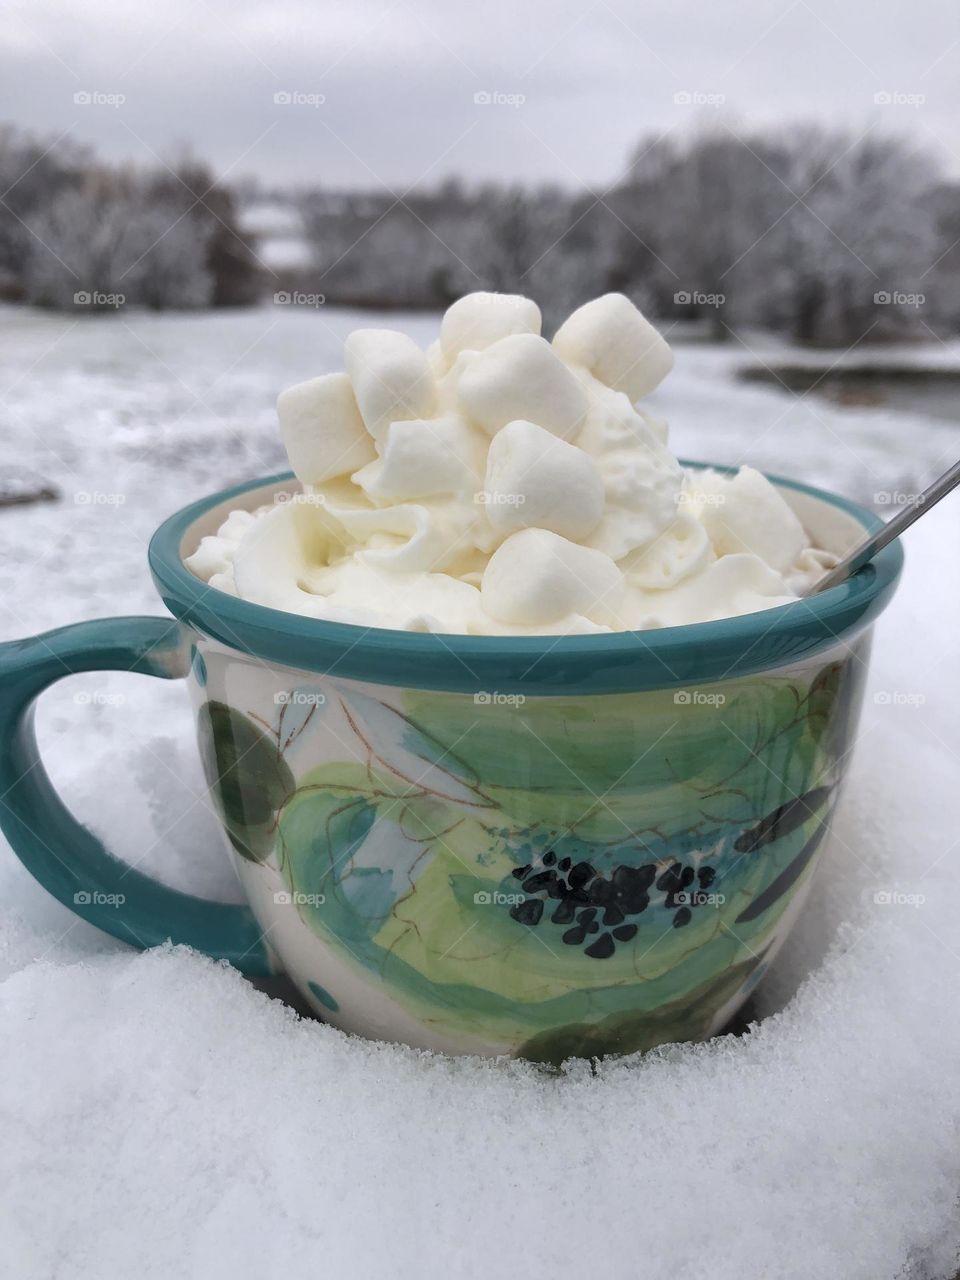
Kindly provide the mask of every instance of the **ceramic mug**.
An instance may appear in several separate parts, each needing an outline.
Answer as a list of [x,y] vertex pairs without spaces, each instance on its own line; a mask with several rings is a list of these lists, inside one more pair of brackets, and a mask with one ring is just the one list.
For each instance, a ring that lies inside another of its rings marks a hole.
[[[630,1052],[670,1041],[704,1039],[723,1027],[762,977],[806,899],[856,734],[872,623],[894,593],[903,552],[893,543],[849,582],[813,597],[752,615],[650,632],[543,638],[414,634],[328,623],[266,609],[210,589],[182,561],[237,505],[252,509],[292,492],[292,477],[280,476],[216,494],[170,517],[152,539],[149,564],[172,618],[119,618],[78,624],[0,647],[0,820],[11,845],[39,882],[82,917],[139,947],[174,939],[258,976],[284,969],[318,1015],[344,1030],[446,1052],[516,1055],[542,1061]],[[249,905],[218,904],[172,890],[116,860],[63,806],[38,759],[31,705],[41,691],[70,672],[128,670],[189,681],[206,775]],[[877,519],[850,502],[805,486],[775,479],[817,544],[842,552]]]

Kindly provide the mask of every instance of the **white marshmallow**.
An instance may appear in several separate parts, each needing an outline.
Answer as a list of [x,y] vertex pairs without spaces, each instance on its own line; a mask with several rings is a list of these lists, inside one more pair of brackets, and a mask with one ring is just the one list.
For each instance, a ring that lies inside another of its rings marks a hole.
[[547,530],[530,528],[515,533],[506,539],[490,558],[483,575],[481,597],[484,610],[500,622],[524,625],[548,624],[570,614],[581,614],[593,621],[616,622],[624,587],[623,575],[607,556],[579,545]]
[[408,335],[386,329],[362,329],[351,332],[344,344],[345,364],[363,420],[370,434],[379,441],[392,421],[431,418],[436,408],[436,388],[426,355]]
[[588,454],[531,422],[516,419],[495,435],[488,452],[484,498],[487,518],[496,530],[503,534],[525,527],[546,529],[577,542],[591,533],[601,519],[604,506],[604,486],[596,466]]
[[449,363],[463,350],[484,350],[502,338],[512,334],[541,334],[541,313],[535,302],[522,296],[487,292],[475,292],[458,300],[449,307],[441,321],[440,348]]
[[[694,481],[694,492],[701,495],[700,518],[718,556],[749,552],[758,556],[779,573],[787,572],[809,542],[798,518],[774,486],[759,471],[743,466],[735,476],[725,479],[713,473]],[[708,487],[714,502],[706,502]]]
[[673,368],[673,355],[667,343],[628,298],[619,293],[610,293],[585,304],[573,312],[556,333],[553,342],[555,350],[568,363],[582,365],[607,386],[624,392],[632,403],[650,393]]
[[477,358],[478,352],[467,350],[458,354],[437,382],[437,394],[438,416],[461,416],[457,394],[459,382],[464,372]]
[[682,513],[641,551],[629,557],[622,567],[630,585],[650,590],[663,590],[674,587],[678,583],[706,566],[714,557],[709,538],[701,523],[688,513]]
[[303,482],[314,484],[354,471],[376,456],[373,443],[364,426],[348,376],[344,373],[334,373],[321,376],[289,387],[278,395],[277,408],[281,435],[292,469]]
[[545,340],[531,334],[516,334],[501,339],[478,354],[462,373],[457,388],[458,403],[465,415],[492,436],[510,421],[521,419],[533,422],[560,437],[570,437],[577,431],[586,416],[587,398],[576,376],[567,368]]
[[375,503],[443,494],[465,493],[474,494],[478,489],[482,472],[484,437],[456,418],[437,418],[430,420],[397,421],[389,425],[381,447],[382,456],[354,474],[353,479]]

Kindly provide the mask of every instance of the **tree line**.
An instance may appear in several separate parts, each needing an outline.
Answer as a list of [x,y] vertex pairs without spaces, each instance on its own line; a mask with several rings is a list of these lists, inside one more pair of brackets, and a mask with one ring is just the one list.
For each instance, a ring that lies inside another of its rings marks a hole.
[[571,191],[549,186],[468,183],[458,179],[408,193],[332,191],[320,184],[285,196],[299,211],[312,264],[282,276],[264,270],[239,220],[237,192],[216,181],[206,165],[188,158],[154,171],[102,165],[84,148],[64,144],[50,148],[9,128],[0,134],[0,296],[48,307],[71,307],[78,292],[124,295],[126,302],[157,308],[246,305],[283,287],[323,294],[327,303],[380,308],[441,308],[463,293],[477,288],[524,292],[538,299],[549,325],[600,291],[622,290],[659,318],[702,321],[717,338],[739,327],[773,328],[801,342],[830,345],[960,330],[960,191],[931,154],[903,137],[801,126],[735,133],[724,125],[684,135],[645,139],[638,144],[621,179],[607,189]]

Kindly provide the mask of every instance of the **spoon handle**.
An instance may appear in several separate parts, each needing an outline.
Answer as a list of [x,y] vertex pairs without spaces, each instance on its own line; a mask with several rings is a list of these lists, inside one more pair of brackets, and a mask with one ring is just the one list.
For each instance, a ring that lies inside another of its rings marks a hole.
[[879,530],[869,535],[822,579],[815,584],[811,593],[815,594],[841,583],[867,563],[892,540],[899,536],[924,513],[960,484],[960,461],[958,461],[925,490],[911,503],[900,510]]

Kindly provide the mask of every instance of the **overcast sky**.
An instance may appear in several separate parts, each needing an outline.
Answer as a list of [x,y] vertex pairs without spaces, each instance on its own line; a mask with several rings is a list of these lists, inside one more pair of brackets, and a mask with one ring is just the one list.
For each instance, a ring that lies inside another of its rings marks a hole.
[[0,36],[0,118],[53,137],[65,131],[111,158],[148,160],[188,141],[223,174],[338,186],[406,186],[458,173],[475,178],[518,178],[598,185],[614,182],[638,136],[688,127],[698,117],[741,125],[802,118],[912,132],[938,150],[954,174],[960,171],[960,6],[953,0],[647,0],[389,0],[367,4],[337,0],[160,0],[20,1],[4,8]]

